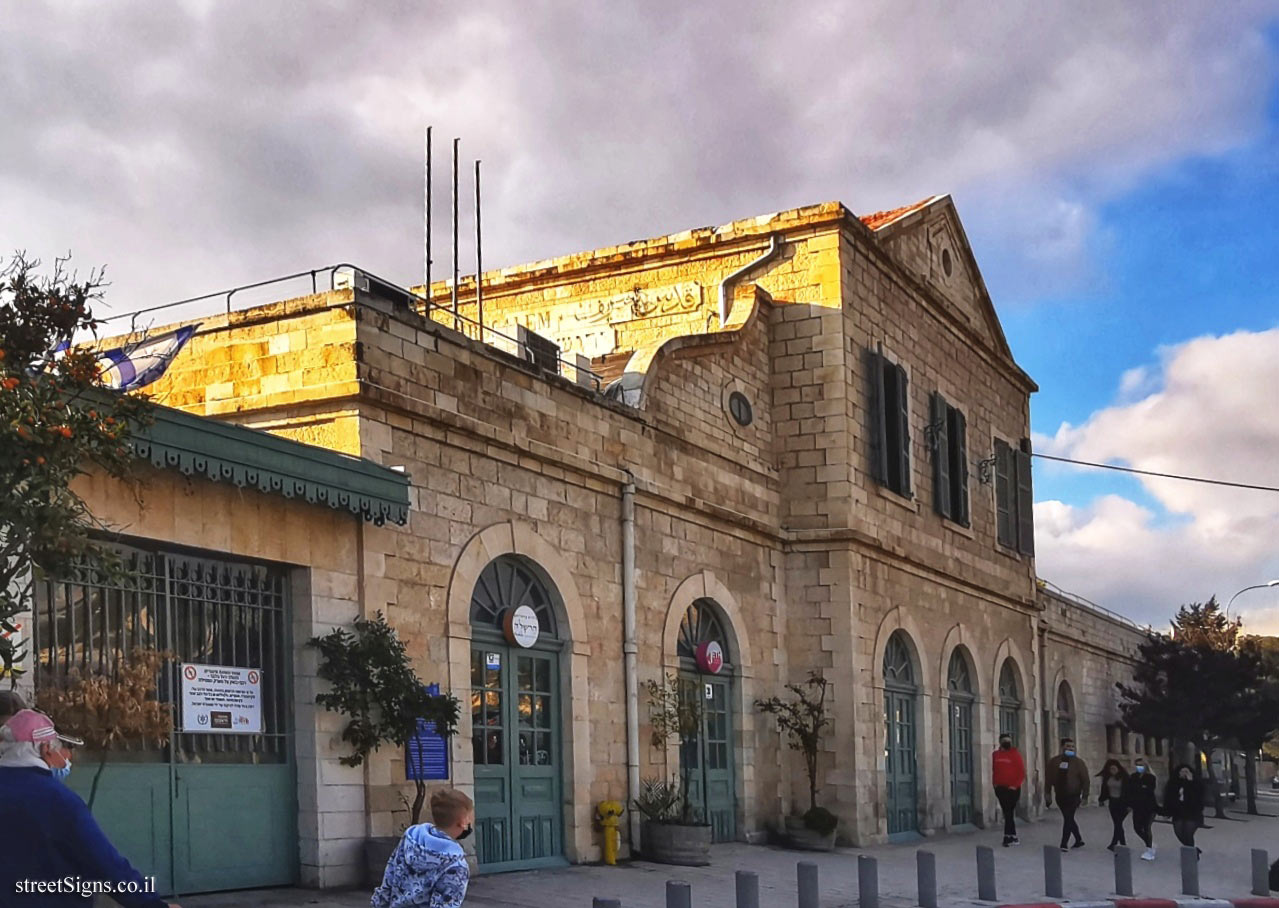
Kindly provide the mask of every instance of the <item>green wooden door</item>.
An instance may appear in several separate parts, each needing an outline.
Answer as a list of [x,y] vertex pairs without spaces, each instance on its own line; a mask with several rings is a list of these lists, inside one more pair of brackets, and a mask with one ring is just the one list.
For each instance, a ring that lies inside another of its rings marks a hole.
[[[170,770],[168,763],[155,760],[150,762],[132,763],[109,762],[103,772],[92,812],[104,833],[120,853],[145,875],[155,877],[157,894],[174,892],[171,865],[171,834],[170,819],[171,803]],[[87,802],[98,763],[91,753],[78,752],[67,785]]]
[[952,825],[965,825],[974,823],[973,799],[974,789],[972,739],[973,700],[952,695],[950,702],[950,753]]
[[488,872],[563,865],[562,760],[560,749],[558,690],[559,685],[558,656],[553,652],[522,650],[493,643],[477,645],[472,652],[472,729],[476,802],[477,854],[481,869]]
[[731,692],[731,677],[702,676],[682,676],[689,694],[701,698],[703,707],[700,733],[696,740],[686,742],[681,748],[682,770],[688,773],[690,801],[699,817],[712,826],[713,842],[727,842],[736,840],[736,803]]
[[886,738],[885,759],[887,779],[887,830],[890,836],[916,832],[918,827],[916,764],[916,735],[915,716],[916,698],[914,693],[891,690],[885,691],[885,712]]

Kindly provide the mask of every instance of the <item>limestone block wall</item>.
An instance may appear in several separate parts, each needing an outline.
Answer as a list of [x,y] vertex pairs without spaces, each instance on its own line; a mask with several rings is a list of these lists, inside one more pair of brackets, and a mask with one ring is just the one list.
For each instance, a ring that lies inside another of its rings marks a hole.
[[364,525],[354,516],[303,502],[141,467],[137,483],[122,482],[93,471],[75,482],[74,490],[83,497],[91,512],[125,536],[166,545],[188,546],[225,556],[259,559],[296,566],[290,578],[290,604],[292,611],[293,725],[298,781],[298,841],[301,882],[306,886],[333,887],[360,883],[363,873],[362,845],[366,835],[364,771],[343,766],[338,761],[346,752],[340,738],[342,718],[317,708],[316,653],[304,644],[312,637],[349,624],[358,616],[362,568],[359,556],[359,537]]

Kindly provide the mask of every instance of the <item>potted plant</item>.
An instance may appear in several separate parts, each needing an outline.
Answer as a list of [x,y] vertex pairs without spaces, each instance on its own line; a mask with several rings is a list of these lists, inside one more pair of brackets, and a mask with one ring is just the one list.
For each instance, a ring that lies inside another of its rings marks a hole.
[[779,730],[787,734],[790,747],[803,754],[809,785],[809,808],[802,816],[785,817],[785,833],[790,845],[800,849],[829,851],[834,848],[839,817],[817,804],[818,781],[818,759],[823,732],[831,723],[825,705],[829,682],[815,670],[803,684],[786,684],[793,697],[788,701],[777,697],[756,701],[756,708],[775,717]]
[[[308,642],[320,652],[318,676],[331,684],[331,690],[316,695],[316,704],[349,717],[340,737],[352,747],[352,753],[339,759],[343,765],[358,766],[383,744],[392,744],[404,750],[417,733],[419,718],[434,723],[436,732],[447,739],[455,732],[460,712],[460,702],[450,694],[431,694],[414,671],[403,642],[379,611],[374,619],[356,619],[353,633],[340,628]],[[379,882],[385,865],[400,839],[391,837],[371,837],[366,841],[365,856],[368,879]],[[416,778],[414,800],[410,808],[410,825],[418,824],[426,793],[426,781]]]
[[[678,773],[672,781],[650,779],[643,781],[643,789],[633,806],[644,817],[641,826],[642,854],[654,862],[692,866],[708,865],[712,829],[689,799],[691,766],[681,758]],[[672,675],[660,680],[648,680],[652,747],[664,751],[672,742],[678,743],[680,750],[697,742],[703,720],[703,707],[692,684]]]

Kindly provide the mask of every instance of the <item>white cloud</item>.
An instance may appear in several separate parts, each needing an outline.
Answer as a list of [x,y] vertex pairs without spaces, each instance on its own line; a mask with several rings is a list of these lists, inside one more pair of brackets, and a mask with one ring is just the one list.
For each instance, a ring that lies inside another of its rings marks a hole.
[[[917,2],[815,3],[801,15],[780,4],[382,4],[331,3],[288,6],[245,2],[157,4],[136,1],[108,4],[12,4],[0,40],[0,111],[7,137],[0,149],[0,248],[22,246],[47,256],[71,248],[82,262],[112,266],[115,303],[133,307],[338,260],[354,260],[407,283],[419,273],[421,127],[434,122],[442,174],[450,136],[463,135],[465,162],[480,156],[486,165],[486,260],[497,266],[833,198],[864,212],[953,191],[985,258],[1007,260],[1006,294],[1051,290],[1086,275],[1100,205],[1164,163],[1233,147],[1261,129],[1275,63],[1263,33],[1275,11],[1265,3],[1141,6],[1107,2],[1005,5],[988,10]],[[447,225],[448,191],[440,179],[435,223]],[[438,234],[440,263],[449,255],[444,227]],[[463,204],[463,237],[470,237],[469,204]]]
[[[1255,491],[1144,476],[1142,486],[1167,514],[1160,515],[1130,500],[1109,494],[1082,506],[1052,500],[1036,504],[1038,567],[1041,576],[1140,620],[1163,624],[1179,604],[1216,595],[1225,599],[1243,587],[1279,577],[1279,492]],[[1279,330],[1201,337],[1162,351],[1159,366],[1124,374],[1119,403],[1094,413],[1082,426],[1063,424],[1054,436],[1038,438],[1040,452],[1095,462],[1115,462],[1145,470],[1279,487],[1279,410],[1273,398],[1279,383]],[[1235,608],[1257,631],[1279,633],[1279,590],[1264,590],[1241,595]]]

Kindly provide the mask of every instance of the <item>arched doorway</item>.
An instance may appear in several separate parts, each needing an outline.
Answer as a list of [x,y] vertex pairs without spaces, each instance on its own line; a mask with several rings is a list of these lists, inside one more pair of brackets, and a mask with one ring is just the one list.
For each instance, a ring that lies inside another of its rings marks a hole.
[[1069,682],[1062,680],[1058,687],[1056,702],[1056,720],[1058,741],[1068,738],[1073,740],[1075,736],[1075,713],[1073,695]]
[[884,692],[886,793],[887,797],[887,830],[890,835],[908,834],[918,831],[916,743],[917,739],[917,710],[918,688],[910,644],[905,633],[899,630],[892,634],[886,646],[883,660]]
[[970,667],[960,647],[955,647],[949,661],[947,683],[949,721],[951,794],[951,825],[972,825],[974,818],[973,705],[975,698]]
[[510,870],[559,864],[563,861],[562,767],[563,761],[560,717],[560,641],[553,589],[530,560],[508,555],[492,560],[481,572],[471,597],[471,702],[478,861],[483,871]]
[[736,840],[736,787],[734,758],[733,673],[728,636],[722,612],[713,600],[703,598],[692,602],[681,620],[677,645],[681,679],[686,683],[689,695],[700,698],[703,707],[699,735],[680,749],[681,770],[688,772],[690,801],[712,827],[712,841],[723,842]]
[[999,735],[1009,735],[1012,739],[1014,747],[1021,748],[1021,731],[1020,712],[1022,708],[1021,688],[1015,664],[1011,658],[1006,658],[1001,668],[998,682],[999,710]]

